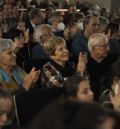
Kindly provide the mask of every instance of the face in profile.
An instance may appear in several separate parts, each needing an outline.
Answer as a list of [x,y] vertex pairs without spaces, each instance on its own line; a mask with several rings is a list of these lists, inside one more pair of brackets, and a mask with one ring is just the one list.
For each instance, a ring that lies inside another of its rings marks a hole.
[[8,98],[3,98],[1,99],[0,100],[0,129],[4,127],[7,123],[10,117],[10,113],[12,108],[12,103],[10,99]]
[[91,90],[89,82],[90,81],[85,80],[81,81],[78,85],[78,87],[77,96],[76,94],[77,99],[81,102],[90,103],[94,101],[94,95],[92,91]]

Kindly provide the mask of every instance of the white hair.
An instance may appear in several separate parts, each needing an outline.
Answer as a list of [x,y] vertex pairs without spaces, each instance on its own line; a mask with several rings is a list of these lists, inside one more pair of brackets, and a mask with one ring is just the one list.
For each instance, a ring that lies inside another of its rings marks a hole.
[[2,54],[4,50],[8,49],[12,49],[13,48],[13,44],[16,42],[14,42],[10,39],[6,39],[0,38],[0,54]]
[[88,40],[88,48],[91,53],[92,51],[94,46],[99,45],[100,45],[103,40],[107,40],[108,41],[107,37],[103,34],[101,33],[95,33],[93,34],[92,34]]
[[57,14],[52,14],[48,19],[48,23],[51,24],[52,24],[53,21],[60,21],[61,20],[61,16]]
[[46,29],[50,29],[52,32],[52,29],[50,25],[48,24],[43,24],[41,25],[40,25],[35,28],[35,33],[34,31],[33,37],[35,42],[40,42],[40,38],[43,34],[43,30]]

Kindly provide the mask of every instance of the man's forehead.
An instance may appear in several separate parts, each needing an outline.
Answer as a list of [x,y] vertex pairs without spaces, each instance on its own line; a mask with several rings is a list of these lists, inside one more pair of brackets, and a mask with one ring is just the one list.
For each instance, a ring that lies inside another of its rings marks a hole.
[[92,16],[89,21],[90,22],[99,22],[99,21],[98,17],[94,16]]

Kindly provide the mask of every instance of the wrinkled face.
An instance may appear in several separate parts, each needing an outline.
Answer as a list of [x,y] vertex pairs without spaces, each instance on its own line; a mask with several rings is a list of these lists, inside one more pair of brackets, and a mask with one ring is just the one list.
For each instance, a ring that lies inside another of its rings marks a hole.
[[102,38],[99,44],[94,46],[93,45],[93,50],[92,51],[95,56],[100,59],[104,59],[107,55],[108,54],[109,46],[107,38]]
[[7,98],[4,98],[0,100],[0,128],[4,127],[8,121],[8,120],[10,116],[9,117],[10,113],[10,112],[12,108],[12,104],[11,100]]
[[68,61],[69,57],[69,53],[67,47],[65,43],[61,43],[61,44],[56,46],[56,49],[54,55],[51,56],[52,59],[57,62],[64,62]]
[[80,81],[78,88],[77,95],[77,99],[81,102],[90,103],[94,101],[94,95],[90,88],[89,81],[85,80],[81,82]]
[[91,36],[93,33],[97,33],[99,31],[100,25],[98,17],[92,16],[89,21],[90,22],[86,25],[85,29],[86,27],[86,29],[89,33]]
[[43,31],[43,33],[41,37],[40,36],[41,43],[45,44],[43,43],[46,42],[49,38],[53,36],[53,34],[52,29],[48,28],[44,28]]
[[8,49],[7,49],[5,50],[4,50],[0,56],[0,64],[2,65],[11,66],[15,66],[16,64],[16,55],[12,50]]

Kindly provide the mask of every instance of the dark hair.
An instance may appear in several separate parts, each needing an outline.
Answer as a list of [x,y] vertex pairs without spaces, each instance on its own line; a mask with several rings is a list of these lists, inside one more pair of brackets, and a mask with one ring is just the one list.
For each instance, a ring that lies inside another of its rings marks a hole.
[[119,24],[115,22],[110,22],[106,28],[106,30],[105,34],[107,34],[109,30],[111,30],[111,34],[112,34],[116,33],[119,29]]
[[75,97],[77,93],[79,85],[82,81],[84,81],[88,80],[88,77],[84,76],[81,76],[80,73],[77,73],[67,79],[65,82],[65,93],[67,96],[71,96]]
[[5,38],[10,39],[12,39],[14,41],[15,38],[17,37],[24,36],[23,32],[21,30],[17,29],[13,29],[11,30],[7,33],[7,34]]
[[73,13],[70,19],[70,24],[74,25],[72,24],[74,24],[79,20],[84,18],[84,14],[79,12],[74,12],[76,13]]
[[40,17],[40,13],[42,16],[42,13],[40,9],[34,8],[33,10],[32,8],[29,15],[30,19],[33,19],[37,17]]
[[108,116],[101,108],[95,105],[91,104],[83,104],[75,101],[63,100],[65,101],[61,101],[55,102],[52,104],[48,106],[42,111],[38,115],[36,119],[31,123],[30,128],[31,129],[96,129],[100,126],[99,125],[103,123],[104,121]]
[[69,4],[67,7],[68,11],[70,9],[68,8],[75,7],[75,5],[73,4]]
[[120,75],[113,75],[115,74],[111,75],[110,77],[106,77],[104,80],[103,79],[101,83],[102,83],[101,91],[104,91],[106,89],[111,89],[112,84],[113,86],[114,81],[116,81],[120,80]]
[[94,17],[99,17],[97,16],[89,15],[85,17],[83,21],[83,26],[84,30],[87,24],[88,25],[91,18]]

